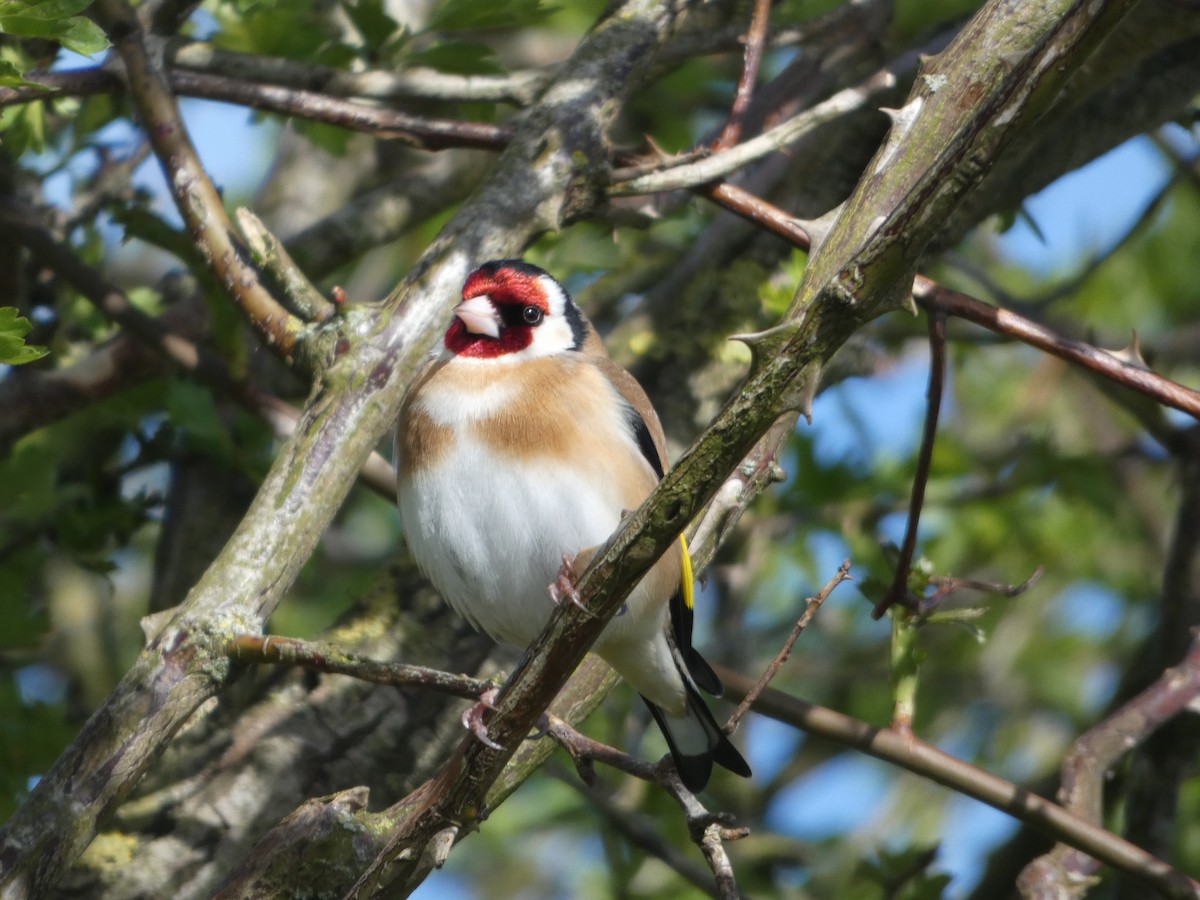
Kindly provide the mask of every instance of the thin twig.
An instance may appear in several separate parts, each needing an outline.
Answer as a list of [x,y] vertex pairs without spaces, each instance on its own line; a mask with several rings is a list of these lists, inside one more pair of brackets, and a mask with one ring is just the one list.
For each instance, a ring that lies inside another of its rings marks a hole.
[[737,86],[729,118],[720,135],[714,142],[713,148],[716,152],[727,149],[739,143],[745,116],[750,104],[760,68],[768,32],[770,0],[755,0],[751,22],[745,38],[744,60],[742,73]]
[[703,185],[696,188],[695,193],[708,198],[718,205],[755,225],[773,233],[802,250],[811,249],[813,224],[793,216],[767,201],[739,187],[723,182],[713,185]]
[[504,126],[466,121],[432,119],[305,90],[274,85],[250,83],[227,77],[175,69],[168,73],[169,82],[174,90],[185,95],[241,104],[251,108],[322,121],[352,130],[365,132],[380,138],[396,140],[414,148],[430,150],[460,147],[500,150],[512,136],[512,130]]
[[742,718],[774,678],[789,658],[794,645],[820,607],[836,587],[845,581],[851,579],[850,569],[851,565],[850,560],[845,560],[834,575],[818,593],[805,601],[805,609],[781,649],[743,698],[725,726],[725,730],[730,734],[734,731]]
[[729,174],[767,155],[783,148],[819,127],[865,106],[881,92],[894,86],[897,77],[886,67],[856,86],[841,91],[817,105],[803,111],[771,129],[731,148],[695,161],[657,172],[641,174],[620,169],[613,172],[610,196],[628,196],[697,187]]
[[231,637],[226,644],[226,652],[233,661],[241,663],[290,665],[324,673],[346,675],[370,683],[401,687],[422,687],[475,701],[492,685],[484,680],[425,667],[400,663],[388,663],[344,651],[335,645],[283,637],[244,634]]
[[1200,421],[1200,393],[1146,369],[1139,367],[1093,345],[1070,339],[1011,311],[988,304],[940,285],[918,274],[915,281],[913,294],[919,304],[928,309],[938,308],[946,314],[967,320],[993,331],[1021,341],[1152,398],[1158,402],[1186,413]]
[[[1186,413],[1200,420],[1200,393],[1144,368],[1136,366],[1092,345],[1067,338],[1012,311],[991,305],[965,294],[945,287],[921,275],[917,275],[914,284],[913,295],[918,304],[928,309],[938,308],[946,315],[964,319],[994,332],[1036,347],[1149,397],[1159,403]],[[722,184],[717,187],[700,187],[696,192],[804,250],[810,248],[811,238],[804,223],[766,201],[732,185]]]
[[929,477],[945,379],[945,313],[938,309],[932,309],[927,316],[930,350],[930,369],[926,411],[921,446],[919,452],[903,542],[890,589],[872,610],[872,617],[878,619],[895,603],[911,609],[915,604],[910,600],[908,582],[916,546],[919,522]]
[[1040,564],[1025,581],[1016,584],[995,582],[956,576],[933,576],[928,580],[938,589],[934,594],[921,603],[919,612],[924,613],[928,612],[945,598],[962,589],[998,595],[1004,598],[1009,599],[1022,595],[1038,582],[1044,570]]
[[622,807],[614,798],[612,792],[573,776],[567,770],[550,763],[546,768],[549,775],[577,792],[586,799],[591,807],[632,845],[640,848],[665,864],[694,887],[714,897],[718,896],[713,879],[706,870],[685,856],[664,834],[663,830],[651,822]]
[[553,67],[491,75],[463,75],[418,66],[401,70],[379,69],[351,71],[284,58],[271,58],[219,48],[208,42],[174,39],[167,48],[167,60],[174,67],[251,82],[258,82],[296,88],[316,89],[328,95],[386,101],[411,100],[452,102],[506,103],[527,106],[555,73]]
[[723,847],[723,841],[738,840],[749,835],[749,829],[736,826],[730,816],[710,813],[681,782],[669,755],[655,764],[640,760],[582,734],[558,717],[550,715],[547,731],[570,754],[580,776],[588,785],[594,781],[593,763],[598,761],[638,778],[656,784],[665,790],[683,808],[691,838],[702,851],[712,870],[718,897],[728,900],[739,897],[733,870]]
[[275,277],[294,310],[308,321],[322,322],[334,315],[335,305],[323,296],[294,261],[283,244],[249,208],[241,207],[235,212],[244,237],[260,264]]

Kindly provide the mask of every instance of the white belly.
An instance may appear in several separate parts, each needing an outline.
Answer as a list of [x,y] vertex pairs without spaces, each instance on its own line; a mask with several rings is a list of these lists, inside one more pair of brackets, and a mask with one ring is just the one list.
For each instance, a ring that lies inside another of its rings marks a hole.
[[554,608],[546,587],[556,578],[564,554],[572,556],[581,550],[603,543],[619,525],[621,510],[612,488],[577,472],[570,475],[545,459],[511,463],[500,470],[488,462],[480,444],[460,433],[452,448],[436,465],[415,472],[411,481],[400,483],[399,504],[406,539],[416,560],[452,606],[480,629],[500,640],[523,647],[539,633]]

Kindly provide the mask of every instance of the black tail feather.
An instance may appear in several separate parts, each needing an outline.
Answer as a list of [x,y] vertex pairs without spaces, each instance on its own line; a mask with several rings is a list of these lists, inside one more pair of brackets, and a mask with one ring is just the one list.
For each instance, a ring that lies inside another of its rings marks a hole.
[[[751,777],[750,767],[716,721],[701,695],[686,683],[688,715],[680,719],[667,716],[658,706],[643,697],[665,738],[682,782],[693,793],[703,790],[709,781],[714,763],[742,777]],[[697,740],[697,734],[689,735],[691,739],[685,747],[682,733],[697,727],[702,730],[703,740]]]

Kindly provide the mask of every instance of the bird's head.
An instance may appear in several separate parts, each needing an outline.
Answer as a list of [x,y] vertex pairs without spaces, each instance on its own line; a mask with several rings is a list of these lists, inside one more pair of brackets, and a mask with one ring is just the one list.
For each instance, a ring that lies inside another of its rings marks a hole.
[[542,269],[515,258],[488,262],[475,269],[467,278],[462,291],[463,300],[454,309],[454,318],[445,336],[445,347],[458,356],[481,359],[493,358],[530,359],[580,349],[587,337],[588,323],[561,285]]

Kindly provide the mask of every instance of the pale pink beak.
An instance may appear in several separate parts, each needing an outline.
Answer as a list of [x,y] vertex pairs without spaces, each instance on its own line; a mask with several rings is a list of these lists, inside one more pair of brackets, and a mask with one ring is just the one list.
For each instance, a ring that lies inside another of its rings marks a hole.
[[452,311],[464,324],[469,333],[485,335],[494,339],[499,337],[500,325],[500,318],[489,296],[484,294],[462,301]]

